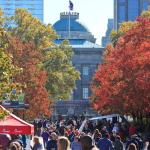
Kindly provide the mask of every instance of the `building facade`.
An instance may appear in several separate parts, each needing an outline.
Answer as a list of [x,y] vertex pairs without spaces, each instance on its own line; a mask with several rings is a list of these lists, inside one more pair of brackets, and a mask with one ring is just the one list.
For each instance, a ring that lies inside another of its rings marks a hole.
[[60,38],[55,41],[56,44],[60,44],[65,39],[69,40],[74,52],[74,55],[72,59],[72,62],[75,67],[80,73],[80,77],[81,79],[76,81],[76,88],[73,92],[71,101],[58,101],[56,105],[55,104],[56,110],[56,114],[81,114],[84,112],[90,114],[93,112],[90,107],[90,103],[89,98],[91,96],[91,92],[90,88],[92,80],[92,78],[98,66],[101,62],[101,57],[104,49],[95,43],[96,40],[89,30],[82,24],[78,21],[79,17],[79,13],[75,12],[65,12],[60,14],[60,20],[57,21],[53,26]]
[[103,36],[101,41],[102,45],[102,47],[106,47],[107,44],[111,43],[110,36],[111,32],[114,28],[114,19],[108,19],[107,29],[106,32],[105,36]]
[[44,0],[0,0],[0,9],[1,7],[3,11],[5,16],[12,16],[14,13],[16,8],[23,8],[27,9],[30,13],[32,13],[33,16],[38,18],[39,19],[43,22],[43,19],[44,15],[43,17],[44,13],[43,15],[44,4]]
[[140,15],[143,10],[147,10],[149,5],[150,5],[150,0],[114,0],[114,25],[115,29],[118,29],[119,28],[119,24],[125,21],[133,21]]

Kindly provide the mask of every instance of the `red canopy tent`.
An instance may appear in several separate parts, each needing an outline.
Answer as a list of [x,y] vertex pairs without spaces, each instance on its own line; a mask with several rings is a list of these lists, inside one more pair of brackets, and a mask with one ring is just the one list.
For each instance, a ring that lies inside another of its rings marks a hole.
[[[19,118],[11,113],[9,113],[9,114],[5,119],[1,120],[0,121],[0,134],[12,134],[19,135],[17,134],[22,135],[24,134],[29,135],[33,135],[34,133],[34,125],[28,123]],[[6,111],[4,107],[0,106],[0,109],[4,109]]]

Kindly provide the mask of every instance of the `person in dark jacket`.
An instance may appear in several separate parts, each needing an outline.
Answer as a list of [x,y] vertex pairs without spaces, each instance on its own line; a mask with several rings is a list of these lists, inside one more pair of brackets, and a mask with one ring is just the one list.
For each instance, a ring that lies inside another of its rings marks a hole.
[[136,135],[132,135],[130,139],[126,142],[126,148],[124,149],[128,149],[129,145],[133,143],[134,144],[136,145],[137,150],[139,150],[143,149],[143,141],[135,134]]
[[46,150],[57,150],[57,135],[54,131],[53,133],[51,133],[50,139],[47,143]]
[[113,148],[112,142],[109,140],[109,135],[110,134],[106,133],[104,134],[104,138],[100,139],[98,142],[97,147],[101,150],[112,150]]
[[26,139],[26,135],[22,135],[22,140],[21,138],[23,145],[23,146],[25,149],[27,144]]
[[48,141],[49,135],[48,131],[45,130],[47,129],[44,129],[41,135],[43,139],[44,147],[46,148],[47,143]]
[[87,135],[85,135],[81,137],[80,140],[82,148],[82,150],[98,150],[96,146],[93,145],[93,142],[91,137]]
[[114,143],[114,150],[124,150],[123,142],[121,140],[120,136],[117,136]]

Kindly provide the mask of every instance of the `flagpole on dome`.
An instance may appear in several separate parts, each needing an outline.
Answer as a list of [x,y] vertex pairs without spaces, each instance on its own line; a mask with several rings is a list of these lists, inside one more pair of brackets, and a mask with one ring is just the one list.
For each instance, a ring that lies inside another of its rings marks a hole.
[[68,39],[70,39],[70,25],[71,21],[70,23],[70,17],[71,13],[70,13],[73,9],[73,4],[71,0],[69,0],[69,13],[68,18],[69,16],[68,23]]

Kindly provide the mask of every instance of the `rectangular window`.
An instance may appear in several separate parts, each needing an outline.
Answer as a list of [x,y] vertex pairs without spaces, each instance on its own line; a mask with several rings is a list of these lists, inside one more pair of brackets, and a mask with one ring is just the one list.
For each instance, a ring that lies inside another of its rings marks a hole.
[[87,88],[83,88],[83,99],[88,99],[89,95],[89,89]]
[[81,69],[83,69],[83,74],[84,76],[88,76],[89,74],[89,67],[87,66],[85,66]]

